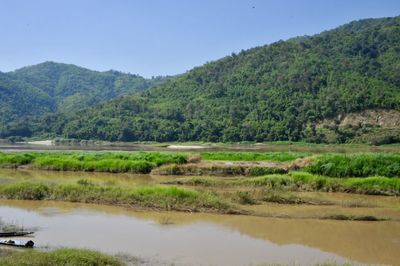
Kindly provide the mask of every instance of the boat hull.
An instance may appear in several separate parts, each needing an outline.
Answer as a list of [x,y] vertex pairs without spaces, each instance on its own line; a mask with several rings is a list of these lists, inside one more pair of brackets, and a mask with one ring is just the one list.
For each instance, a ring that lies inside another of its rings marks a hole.
[[0,232],[0,237],[11,237],[24,236],[29,235],[35,233],[33,232],[20,231],[16,231],[14,232]]

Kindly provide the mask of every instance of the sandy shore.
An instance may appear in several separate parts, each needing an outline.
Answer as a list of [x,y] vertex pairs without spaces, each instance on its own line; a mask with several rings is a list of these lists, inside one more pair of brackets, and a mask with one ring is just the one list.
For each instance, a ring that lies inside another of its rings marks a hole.
[[192,149],[203,149],[208,148],[204,146],[194,145],[170,145],[166,148],[173,149],[187,150]]
[[29,144],[38,145],[42,145],[49,146],[53,145],[53,141],[51,140],[44,140],[40,141],[34,141],[26,142]]

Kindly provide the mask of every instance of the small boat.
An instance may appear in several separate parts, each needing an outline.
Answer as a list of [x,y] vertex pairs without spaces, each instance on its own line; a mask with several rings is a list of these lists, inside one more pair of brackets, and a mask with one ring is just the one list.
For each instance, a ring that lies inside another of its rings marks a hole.
[[17,247],[32,248],[33,248],[34,244],[35,243],[31,240],[27,241],[23,241],[7,240],[0,240],[0,245],[4,245]]
[[11,232],[0,232],[0,237],[11,237],[24,236],[29,235],[34,233],[35,232],[21,231],[13,231]]

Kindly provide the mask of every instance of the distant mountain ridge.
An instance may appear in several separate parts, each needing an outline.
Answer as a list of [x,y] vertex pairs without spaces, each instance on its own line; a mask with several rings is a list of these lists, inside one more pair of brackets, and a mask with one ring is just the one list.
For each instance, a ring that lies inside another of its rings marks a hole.
[[73,65],[53,62],[45,62],[43,63],[26,67],[10,72],[0,74],[0,109],[2,113],[0,120],[0,135],[12,135],[21,131],[20,124],[27,124],[32,117],[37,117],[49,113],[68,113],[114,99],[120,96],[140,92],[162,81],[164,78],[146,79],[138,75],[133,75],[111,70],[103,72],[95,71]]
[[[390,114],[391,118],[400,114],[400,17],[355,21],[317,35],[294,38],[247,50],[198,67],[134,95],[128,95],[98,104],[76,112],[66,112],[55,115],[48,115],[37,120],[30,127],[31,135],[42,136],[60,136],[69,138],[132,141],[273,141],[282,140],[337,143],[357,141],[379,144],[400,142],[400,125],[388,128],[379,123],[367,123],[373,109],[378,111],[377,120],[382,115]],[[353,123],[341,123],[344,116]]]
[[71,111],[84,106],[90,106],[124,95],[135,92],[140,92],[156,83],[154,80],[148,80],[138,75],[128,74],[112,70],[103,72],[95,71],[73,65],[53,62],[45,62],[40,64],[23,68],[7,73],[15,79],[25,82],[35,87],[40,89],[51,97],[55,99],[57,109],[63,111]]

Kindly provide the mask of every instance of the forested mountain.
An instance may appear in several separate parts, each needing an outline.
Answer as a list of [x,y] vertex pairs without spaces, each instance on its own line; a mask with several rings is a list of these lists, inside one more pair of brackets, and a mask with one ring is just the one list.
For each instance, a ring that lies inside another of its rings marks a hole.
[[[385,143],[400,141],[400,126],[397,119],[400,115],[400,17],[360,20],[317,35],[291,39],[247,50],[198,67],[134,96],[127,96],[80,111],[73,115],[53,115],[36,122],[32,129],[35,134],[61,136],[70,138],[133,141],[250,141],[301,140],[317,142],[342,142],[357,140]],[[365,119],[365,115],[376,114],[376,118]],[[391,118],[384,118],[388,113]]]
[[57,111],[71,111],[77,108],[91,106],[129,93],[142,91],[155,83],[138,75],[127,74],[112,70],[104,72],[94,71],[73,65],[50,62],[46,62],[34,66],[24,67],[8,74],[18,80],[28,83],[41,90],[55,100]]
[[28,131],[27,126],[32,118],[36,118],[48,113],[68,113],[119,97],[120,96],[142,91],[147,88],[162,81],[163,78],[146,79],[140,76],[122,73],[116,71],[98,72],[72,65],[50,62],[46,62],[36,65],[22,68],[12,72],[4,73],[0,73],[0,109],[1,113],[0,122],[0,137],[15,135],[29,135],[30,129]]
[[13,78],[6,74],[0,72],[0,132],[5,129],[6,125],[11,130],[8,130],[9,135],[23,135],[31,134],[26,125],[23,125],[23,121],[18,120],[22,117],[26,117],[43,114],[52,110],[55,108],[54,103],[49,95],[27,83],[13,79]]

